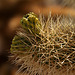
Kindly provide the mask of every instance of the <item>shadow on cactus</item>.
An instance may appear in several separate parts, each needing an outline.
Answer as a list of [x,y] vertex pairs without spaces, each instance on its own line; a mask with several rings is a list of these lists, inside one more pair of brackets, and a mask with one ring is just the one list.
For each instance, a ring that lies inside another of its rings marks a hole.
[[26,14],[21,20],[22,27],[17,31],[17,33],[12,41],[11,48],[11,50],[10,48],[12,54],[17,55],[15,60],[12,62],[14,62],[19,65],[21,65],[21,66],[17,72],[17,73],[23,71],[23,75],[24,73],[28,73],[30,75],[50,75],[52,73],[54,75],[56,74],[57,75],[56,73],[58,73],[57,70],[60,70],[60,73],[63,69],[63,68],[72,71],[70,70],[75,69],[75,24],[73,24],[71,19],[64,18],[60,19],[58,16],[56,21],[52,20],[54,19],[49,15],[49,16],[46,22],[44,18],[42,18],[42,16],[38,19],[36,15],[35,14],[31,12],[31,13]]

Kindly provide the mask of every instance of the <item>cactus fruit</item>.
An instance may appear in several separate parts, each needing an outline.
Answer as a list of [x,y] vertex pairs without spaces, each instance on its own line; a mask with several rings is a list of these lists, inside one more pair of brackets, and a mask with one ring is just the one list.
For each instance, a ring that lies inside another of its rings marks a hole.
[[[28,73],[30,75],[50,75],[50,73],[52,72],[52,68],[54,73],[55,68],[57,70],[63,69],[61,68],[75,69],[75,23],[74,25],[70,19],[62,18],[61,20],[58,16],[56,21],[55,21],[51,18],[53,17],[49,17],[47,21],[44,21],[42,17],[40,17],[40,19],[37,18],[34,13],[29,13],[23,17],[21,21],[22,27],[18,32],[17,30],[17,33],[12,41],[11,48],[11,50],[10,48],[12,54],[17,55],[16,59],[13,61],[16,63],[20,65],[21,65],[21,66],[17,72],[17,73],[21,71],[23,71],[23,73]],[[55,75],[56,71],[55,73],[52,75]]]
[[29,13],[24,16],[23,17],[21,21],[22,26],[26,31],[30,31],[29,30],[33,32],[31,33],[35,33],[38,34],[39,33],[38,29],[40,28],[40,23],[36,15],[32,12]]

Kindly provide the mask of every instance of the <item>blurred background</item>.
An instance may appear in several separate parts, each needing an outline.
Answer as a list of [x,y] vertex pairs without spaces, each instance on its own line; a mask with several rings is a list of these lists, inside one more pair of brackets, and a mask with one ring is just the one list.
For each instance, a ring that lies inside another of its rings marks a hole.
[[[20,21],[23,16],[24,15],[29,12],[33,12],[37,14],[38,15],[43,14],[46,18],[50,12],[51,11],[52,16],[57,15],[61,15],[68,16],[68,15],[72,17],[74,20],[75,16],[75,0],[0,0],[0,70],[0,75],[12,75],[7,71],[12,68],[9,64],[11,64],[10,62],[6,62],[8,61],[8,57],[10,54],[10,48],[11,42],[13,38],[16,33],[17,28],[19,28],[21,24],[20,25]],[[3,66],[1,66],[2,65],[3,63]]]

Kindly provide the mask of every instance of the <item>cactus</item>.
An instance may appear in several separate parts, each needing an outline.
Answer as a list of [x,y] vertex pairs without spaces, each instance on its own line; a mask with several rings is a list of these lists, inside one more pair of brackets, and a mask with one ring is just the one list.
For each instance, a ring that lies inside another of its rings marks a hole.
[[29,13],[27,14],[23,17],[21,21],[22,27],[18,32],[17,30],[17,33],[12,41],[11,48],[11,50],[10,48],[12,54],[17,55],[16,59],[13,61],[16,63],[20,65],[21,65],[21,66],[17,72],[24,71],[23,73],[28,73],[30,75],[50,75],[51,71],[53,68],[57,70],[59,70],[65,67],[66,68],[71,69],[69,68],[74,69],[75,65],[75,24],[72,23],[70,19],[62,18],[62,19],[61,21],[59,17],[58,16],[56,21],[53,21],[52,17],[49,17],[47,21],[47,22],[43,20],[43,18],[38,19],[34,13]]

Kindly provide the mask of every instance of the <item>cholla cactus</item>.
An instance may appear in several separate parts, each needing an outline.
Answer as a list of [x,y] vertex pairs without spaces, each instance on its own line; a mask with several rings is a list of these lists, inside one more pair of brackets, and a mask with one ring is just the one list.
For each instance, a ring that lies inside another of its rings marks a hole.
[[58,17],[56,22],[51,19],[53,18],[49,17],[47,21],[48,22],[44,21],[41,17],[39,22],[38,18],[32,13],[30,13],[26,15],[22,18],[21,22],[22,24],[22,28],[18,31],[16,36],[14,38],[12,42],[11,49],[11,53],[17,55],[16,59],[13,61],[16,63],[20,65],[21,65],[21,66],[18,71],[18,72],[23,71],[23,75],[24,73],[28,73],[30,75],[50,75],[51,73],[55,75],[55,73],[59,73],[55,71],[58,70],[59,70],[65,67],[66,68],[71,69],[69,68],[74,69],[75,63],[75,25],[71,22],[72,21],[64,18],[63,17],[61,21],[59,17]]

